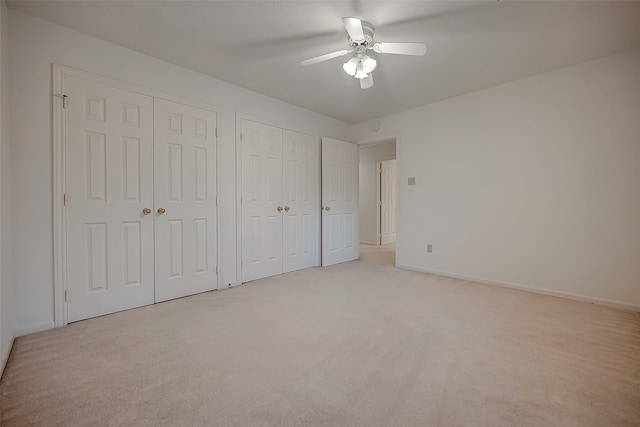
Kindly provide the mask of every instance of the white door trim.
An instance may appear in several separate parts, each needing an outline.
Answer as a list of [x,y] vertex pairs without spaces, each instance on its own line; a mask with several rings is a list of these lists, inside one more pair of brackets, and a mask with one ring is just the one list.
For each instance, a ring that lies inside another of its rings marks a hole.
[[[242,120],[247,120],[279,128],[313,136],[315,140],[317,159],[316,172],[316,176],[317,195],[315,205],[316,212],[320,212],[321,194],[321,149],[320,138],[317,133],[304,129],[260,118],[241,112],[236,112],[236,221],[236,283],[228,286],[242,285],[242,199],[242,140],[241,136],[242,130]],[[315,227],[318,238],[316,244],[316,266],[320,266],[321,262],[321,242],[320,227],[321,215],[318,214]]]
[[[210,104],[185,98],[89,72],[58,64],[53,64],[53,86],[52,101],[53,119],[52,128],[53,180],[52,178],[53,222],[54,311],[54,327],[66,326],[68,322],[68,309],[65,297],[67,287],[66,266],[67,241],[66,212],[64,203],[66,167],[66,145],[65,141],[66,131],[65,125],[66,121],[65,111],[63,107],[63,96],[65,92],[64,81],[65,77],[73,77],[118,89],[167,100],[203,109],[216,113],[218,118],[216,127],[219,127],[220,108]],[[222,236],[219,211],[220,207],[216,206],[217,228],[217,263],[219,267],[216,286],[220,289],[222,273],[222,268],[220,260]],[[216,138],[216,194],[219,195],[219,149],[218,138]]]

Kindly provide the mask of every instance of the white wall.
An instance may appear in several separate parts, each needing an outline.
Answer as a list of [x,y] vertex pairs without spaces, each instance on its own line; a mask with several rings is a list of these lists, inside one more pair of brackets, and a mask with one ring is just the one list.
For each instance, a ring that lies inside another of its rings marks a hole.
[[[380,119],[380,133],[397,136],[399,181],[398,264],[429,271],[610,301],[640,308],[640,48],[454,98]],[[352,126],[352,139],[358,141],[374,140],[371,122]],[[408,177],[416,177],[416,186],[407,186]],[[433,243],[433,254],[426,254],[426,244]]]
[[378,199],[377,190],[377,182],[378,176],[376,170],[376,161],[396,159],[396,145],[394,140],[389,142],[368,146],[360,146],[359,181],[359,199],[360,241],[364,243],[369,243],[376,244],[378,231],[377,220],[377,203]]
[[9,134],[9,112],[8,37],[8,11],[5,1],[0,1],[0,8],[0,375],[3,370],[13,342],[12,316],[13,276],[12,270],[11,201],[11,157]]
[[11,127],[13,179],[15,309],[14,324],[17,334],[53,326],[52,213],[51,93],[52,89],[51,63],[58,63],[211,104],[219,107],[219,180],[222,227],[220,231],[223,242],[221,265],[224,283],[235,283],[236,252],[235,219],[235,130],[236,111],[295,129],[304,130],[324,136],[345,139],[349,128],[346,124],[283,102],[229,84],[221,81],[15,11],[9,10],[11,94]]

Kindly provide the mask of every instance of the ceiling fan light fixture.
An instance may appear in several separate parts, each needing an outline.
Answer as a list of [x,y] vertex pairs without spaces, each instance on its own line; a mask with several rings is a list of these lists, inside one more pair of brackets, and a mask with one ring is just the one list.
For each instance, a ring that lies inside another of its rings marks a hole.
[[345,72],[346,73],[351,76],[355,76],[359,63],[359,59],[355,57],[353,57],[348,61],[343,64],[343,68]]
[[427,52],[425,43],[403,42],[374,42],[375,27],[372,23],[355,17],[343,17],[343,23],[346,31],[349,48],[318,56],[301,62],[301,65],[306,66],[354,53],[353,57],[343,64],[343,69],[347,75],[360,79],[360,88],[365,89],[373,87],[373,72],[377,66],[377,60],[367,55],[368,50],[375,52],[374,57],[378,54],[388,54],[422,56]]
[[368,75],[368,73],[364,70],[362,62],[361,61],[358,65],[356,72],[354,77],[358,79],[362,79],[367,77]]
[[369,56],[365,55],[361,60],[362,65],[364,72],[368,74],[375,70],[375,69],[377,65],[377,61]]

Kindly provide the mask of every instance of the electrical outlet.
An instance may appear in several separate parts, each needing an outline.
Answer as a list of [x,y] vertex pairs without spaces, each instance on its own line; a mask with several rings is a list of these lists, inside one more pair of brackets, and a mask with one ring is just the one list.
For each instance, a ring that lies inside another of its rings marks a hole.
[[432,244],[427,244],[427,253],[432,253],[433,251]]

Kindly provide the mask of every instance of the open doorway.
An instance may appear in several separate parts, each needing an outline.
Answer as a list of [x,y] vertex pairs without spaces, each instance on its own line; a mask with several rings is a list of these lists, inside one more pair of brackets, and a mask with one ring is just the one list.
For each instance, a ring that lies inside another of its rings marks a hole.
[[385,251],[393,250],[393,256],[395,260],[396,200],[396,139],[390,139],[382,141],[360,145],[359,184],[359,214],[360,240],[361,246],[378,246],[382,250],[382,245]]
[[396,159],[377,162],[378,180],[378,191],[377,189],[379,211],[377,224],[378,232],[378,244],[382,245],[396,243]]

